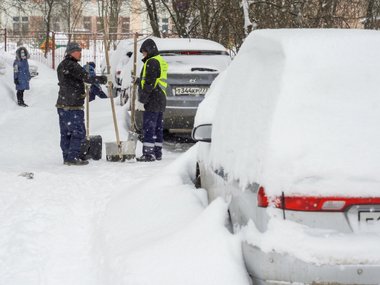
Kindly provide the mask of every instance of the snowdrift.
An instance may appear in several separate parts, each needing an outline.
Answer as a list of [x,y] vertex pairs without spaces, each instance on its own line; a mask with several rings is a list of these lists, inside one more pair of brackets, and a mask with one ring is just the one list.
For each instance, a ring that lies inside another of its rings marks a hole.
[[314,195],[336,195],[365,196],[379,195],[380,179],[378,172],[380,168],[380,134],[378,124],[380,120],[380,97],[378,93],[380,86],[378,67],[380,63],[380,36],[378,32],[358,30],[259,30],[250,34],[224,76],[224,80],[217,83],[222,85],[215,88],[219,97],[213,121],[213,130],[211,150],[211,159],[215,167],[223,166],[231,179],[238,179],[243,186],[254,181],[266,186],[267,193],[277,195],[282,191],[289,193],[300,193]]

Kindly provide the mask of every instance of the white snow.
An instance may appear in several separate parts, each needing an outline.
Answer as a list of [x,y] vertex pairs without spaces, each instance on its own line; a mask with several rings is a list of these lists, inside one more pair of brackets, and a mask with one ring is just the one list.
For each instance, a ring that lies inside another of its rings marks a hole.
[[[224,79],[212,88],[218,93],[207,97],[219,97],[217,103],[209,104],[207,98],[198,110],[216,108],[212,139],[211,158],[216,168],[222,164],[231,179],[238,179],[243,186],[251,182],[257,182],[265,186],[268,194],[297,193],[309,195],[380,196],[380,170],[380,136],[378,124],[380,120],[380,79],[378,69],[380,65],[380,34],[375,31],[341,30],[262,30],[251,33],[224,75]],[[204,110],[196,122],[203,121]],[[207,103],[210,107],[202,107]]]
[[269,221],[267,230],[264,232],[260,232],[251,220],[242,230],[243,237],[248,243],[258,247],[264,252],[275,252],[281,254],[288,254],[306,262],[320,265],[332,264],[347,265],[368,264],[378,265],[380,262],[380,248],[378,244],[380,235],[377,233],[343,233],[332,230],[328,230],[313,228],[288,220],[283,220],[282,217],[272,217]]
[[[71,285],[134,284],[192,284],[244,285],[249,283],[242,259],[239,235],[230,235],[224,226],[227,204],[218,199],[208,207],[204,190],[195,189],[192,182],[194,178],[196,146],[182,155],[166,149],[163,161],[151,163],[111,163],[104,160],[90,162],[86,167],[63,166],[59,144],[58,118],[55,106],[58,89],[55,71],[37,62],[29,61],[38,66],[39,76],[31,80],[31,90],[25,92],[25,100],[30,108],[20,108],[15,102],[12,67],[13,57],[1,52],[0,61],[5,63],[5,74],[0,75],[0,93],[3,99],[0,108],[0,284],[14,285],[27,284]],[[90,129],[92,134],[102,134],[103,142],[115,141],[109,99],[97,99],[91,103]],[[126,111],[124,107],[117,106],[121,140],[126,140]],[[34,172],[33,180],[19,175],[24,172]],[[141,144],[138,144],[137,155],[141,155]]]

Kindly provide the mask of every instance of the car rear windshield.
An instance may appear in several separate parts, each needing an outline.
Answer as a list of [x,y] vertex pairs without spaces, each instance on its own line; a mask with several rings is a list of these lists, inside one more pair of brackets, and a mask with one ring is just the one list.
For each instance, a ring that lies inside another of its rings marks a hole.
[[194,55],[229,55],[228,52],[224,51],[218,51],[208,50],[204,51],[200,50],[174,50],[166,51],[168,50],[159,51],[162,56],[173,56]]

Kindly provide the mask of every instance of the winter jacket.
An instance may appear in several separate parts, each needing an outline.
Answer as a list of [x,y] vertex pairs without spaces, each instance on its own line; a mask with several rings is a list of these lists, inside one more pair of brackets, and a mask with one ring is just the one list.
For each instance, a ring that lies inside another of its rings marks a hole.
[[[140,51],[147,51],[147,56],[142,60],[146,66],[145,82],[143,88],[140,80],[139,87],[139,101],[144,104],[144,110],[151,112],[164,112],[166,108],[166,97],[165,93],[161,90],[159,86],[154,87],[157,78],[160,78],[161,70],[159,61],[153,58],[151,58],[159,54],[157,47],[153,40],[148,39],[143,42]],[[143,76],[143,67],[139,77],[142,78]]]
[[[24,47],[22,47],[16,50],[16,58],[13,64],[14,72],[14,81],[16,86],[16,90],[28,90],[30,89],[29,82],[31,78],[29,70],[29,66],[27,58],[29,57],[29,53],[27,51]],[[24,50],[26,57],[25,59],[21,59],[21,50]]]
[[[64,59],[58,66],[57,70],[57,74],[59,82],[58,85],[60,86],[58,98],[56,106],[58,108],[78,109],[83,108],[85,97],[85,91],[84,82],[91,84],[99,83],[99,79],[99,76],[91,77],[82,67],[75,58],[70,55],[66,55]],[[106,82],[100,82],[101,84]]]

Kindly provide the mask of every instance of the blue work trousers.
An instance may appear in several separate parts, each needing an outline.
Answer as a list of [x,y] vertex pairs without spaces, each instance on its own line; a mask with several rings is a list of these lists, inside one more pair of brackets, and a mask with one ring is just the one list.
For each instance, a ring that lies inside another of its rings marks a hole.
[[84,143],[86,134],[84,120],[84,110],[66,110],[58,108],[59,121],[60,129],[60,135],[61,137],[60,144],[62,151],[64,161],[71,161],[80,158],[81,150],[82,143]]
[[143,147],[143,155],[152,155],[156,158],[162,158],[163,134],[163,112],[152,112],[144,111],[143,116],[143,134],[144,138]]

